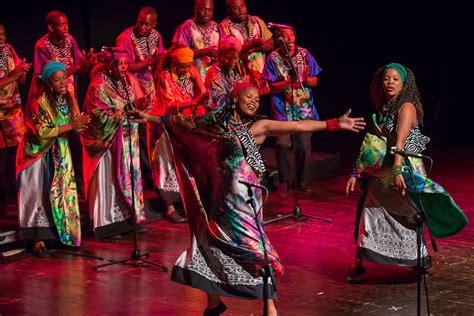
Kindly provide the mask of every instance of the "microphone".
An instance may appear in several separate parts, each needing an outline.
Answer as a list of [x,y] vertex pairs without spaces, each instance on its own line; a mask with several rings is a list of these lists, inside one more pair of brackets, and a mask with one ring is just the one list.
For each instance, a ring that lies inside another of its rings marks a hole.
[[292,29],[294,28],[288,25],[283,24],[279,24],[270,22],[267,24],[268,28],[281,29]]
[[238,180],[238,182],[243,184],[247,186],[248,196],[249,196],[249,200],[245,201],[253,207],[255,214],[256,217],[257,215],[257,211],[255,210],[256,206],[256,204],[253,198],[254,195],[253,194],[252,187],[255,187],[260,189],[264,191],[265,192],[267,192],[267,188],[263,186],[258,184],[252,183],[242,180]]
[[102,46],[101,50],[104,51],[106,51],[110,53],[127,53],[127,51],[120,49],[116,47],[114,47]]
[[424,158],[428,158],[428,157],[424,155],[419,153],[415,153],[407,150],[403,150],[396,147],[391,147],[390,152],[392,154],[398,154],[404,157],[409,157]]
[[242,180],[238,180],[238,182],[243,184],[247,186],[250,190],[251,187],[255,187],[266,191],[267,189],[267,188],[259,184],[252,183]]

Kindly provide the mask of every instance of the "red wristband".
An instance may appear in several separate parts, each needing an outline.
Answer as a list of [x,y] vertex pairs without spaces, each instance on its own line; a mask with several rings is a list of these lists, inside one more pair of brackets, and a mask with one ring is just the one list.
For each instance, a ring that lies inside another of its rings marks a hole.
[[332,132],[337,131],[341,129],[339,122],[339,121],[337,118],[335,119],[326,120],[327,127],[329,132]]

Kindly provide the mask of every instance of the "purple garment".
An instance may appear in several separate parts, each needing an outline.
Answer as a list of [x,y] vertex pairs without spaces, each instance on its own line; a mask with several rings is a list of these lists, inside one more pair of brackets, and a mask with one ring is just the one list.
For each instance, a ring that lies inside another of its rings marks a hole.
[[[79,62],[82,54],[78,47],[77,41],[72,35],[68,34],[66,36],[65,46],[62,48],[58,47],[51,42],[49,38],[49,33],[47,33],[37,41],[34,48],[33,63],[33,75],[28,98],[28,103],[39,88],[37,85],[37,79],[41,79],[41,72],[43,67],[47,62],[52,60],[61,62],[65,65],[66,69]],[[76,84],[75,75],[71,75],[68,79],[68,91],[77,98],[75,91],[77,90]]]
[[[78,63],[82,55],[81,51],[79,50],[78,45],[76,40],[73,36],[69,34],[67,35],[66,44],[65,48],[61,49],[54,46],[49,40],[49,34],[46,34],[37,41],[34,48],[33,65],[33,75],[38,78],[40,78],[42,68],[48,61],[53,60],[61,62],[68,68],[73,64]],[[66,59],[72,58],[72,62],[66,60]]]
[[[278,93],[272,93],[272,114],[274,119],[280,121],[303,120],[310,119],[319,120],[319,116],[315,106],[313,90],[308,87],[304,87],[304,90],[300,88],[296,88],[292,90],[290,88]],[[279,50],[275,50],[267,57],[264,70],[262,74],[262,79],[266,80],[271,83],[280,82],[286,80],[290,77],[290,64],[286,58],[281,54]],[[293,62],[298,71],[301,80],[305,81],[305,76],[310,77],[316,77],[322,70],[308,50],[301,47],[297,47],[295,53],[292,57]]]

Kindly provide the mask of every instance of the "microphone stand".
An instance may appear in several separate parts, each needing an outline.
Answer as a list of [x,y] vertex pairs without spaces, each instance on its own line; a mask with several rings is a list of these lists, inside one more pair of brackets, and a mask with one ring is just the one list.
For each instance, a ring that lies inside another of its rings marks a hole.
[[[132,131],[130,119],[127,119],[127,124],[129,143],[128,147],[129,151],[131,180],[131,216],[133,231],[133,249],[129,258],[115,261],[111,260],[107,263],[100,265],[93,266],[94,271],[104,267],[122,263],[125,264],[132,265],[136,267],[140,266],[140,263],[145,263],[152,266],[159,267],[164,272],[168,271],[168,268],[160,262],[156,263],[146,260],[149,256],[148,252],[141,254],[138,248],[138,238],[136,218],[135,195],[135,182],[133,164],[132,141]],[[130,99],[130,96],[128,92],[126,83],[119,71],[118,66],[118,61],[115,57],[113,50],[110,51],[114,66],[119,76],[122,85],[125,91],[127,99],[127,104],[124,110],[132,110],[134,107]]]
[[274,292],[278,292],[277,291],[276,281],[273,272],[273,268],[270,263],[268,257],[265,240],[263,236],[263,231],[262,222],[259,220],[258,215],[261,211],[257,211],[253,193],[252,186],[260,189],[264,192],[266,197],[260,209],[261,210],[266,201],[268,195],[268,191],[266,187],[261,185],[256,185],[240,181],[238,182],[242,183],[247,186],[248,193],[249,199],[245,202],[250,205],[251,205],[254,215],[255,222],[259,233],[261,242],[263,247],[264,259],[266,265],[259,270],[259,274],[263,279],[263,304],[264,308],[263,313],[264,316],[268,316],[269,285],[268,281],[270,278],[272,287]]
[[[408,167],[408,171],[410,175],[411,180],[413,183],[419,204],[416,214],[414,215],[414,219],[417,226],[416,232],[417,236],[417,316],[421,315],[421,279],[423,279],[425,290],[427,305],[427,314],[430,315],[430,309],[428,291],[425,274],[421,272],[424,267],[424,259],[421,258],[421,249],[422,241],[425,229],[428,229],[429,234],[431,243],[434,251],[437,252],[438,248],[436,242],[429,229],[427,221],[427,217],[425,209],[422,201],[421,194],[427,181],[424,182],[423,188],[419,191],[415,181],[414,173],[413,168],[409,159],[407,155],[400,154],[404,159],[406,164]],[[428,159],[432,162],[431,158],[427,156],[423,156]]]
[[[294,205],[292,214],[281,215],[273,219],[265,221],[263,225],[267,225],[286,218],[293,217],[295,221],[304,221],[307,217],[323,221],[328,223],[332,223],[332,219],[325,218],[313,215],[303,215],[300,207],[299,202],[297,186],[299,182],[298,174],[297,169],[298,167],[297,162],[296,139],[296,133],[291,135],[293,150],[293,161],[295,178],[294,197]],[[301,80],[298,70],[295,65],[289,52],[287,45],[283,39],[282,34],[279,28],[276,28],[276,34],[278,34],[279,39],[282,46],[286,55],[291,68],[290,73],[291,88],[292,100],[292,120],[294,120],[295,116],[294,108],[296,103],[295,99],[294,86],[297,81],[304,92],[305,88]],[[294,76],[291,76],[291,72],[292,72]]]

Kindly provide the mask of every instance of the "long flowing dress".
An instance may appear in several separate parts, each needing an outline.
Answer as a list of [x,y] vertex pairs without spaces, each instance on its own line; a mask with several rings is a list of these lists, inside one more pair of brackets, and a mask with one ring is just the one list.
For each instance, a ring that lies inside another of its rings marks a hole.
[[[413,266],[417,265],[417,241],[416,230],[417,226],[414,220],[414,215],[420,209],[415,187],[421,192],[421,199],[427,214],[428,226],[433,236],[439,238],[451,236],[461,231],[467,223],[467,218],[456,205],[450,196],[440,185],[428,178],[422,159],[410,157],[409,162],[414,170],[415,184],[412,180],[408,170],[408,162],[404,159],[402,166],[402,172],[407,188],[408,194],[403,198],[394,186],[391,166],[394,160],[393,155],[387,154],[387,149],[395,145],[397,117],[393,114],[383,116],[374,114],[371,128],[365,135],[355,167],[354,175],[360,175],[361,182],[364,189],[358,208],[356,223],[355,238],[357,246],[357,257],[366,260],[378,263]],[[420,154],[425,148],[429,138],[421,134],[417,123],[409,132],[405,145],[405,149]],[[425,267],[429,267],[431,262],[424,238],[422,240],[421,255]]]
[[[147,134],[148,152],[155,186],[163,199],[173,201],[179,201],[179,189],[174,166],[170,157],[171,151],[166,133],[162,133],[156,124],[151,124],[147,123]],[[207,111],[204,106],[200,105],[196,107],[176,111],[176,107],[170,106],[174,103],[182,103],[193,99],[195,94],[195,89],[196,85],[192,79],[186,76],[178,77],[169,69],[160,71],[157,83],[157,99],[151,113],[155,115],[168,115],[177,114],[185,116],[191,116],[203,114]]]
[[[17,81],[13,81],[4,87],[0,89],[0,116],[4,118],[0,120],[0,163],[5,171],[0,179],[0,201],[11,196],[15,196],[15,157],[18,144],[21,142],[25,129],[23,110],[20,94]],[[7,44],[0,46],[0,79],[8,77],[15,69],[22,62],[11,45]]]
[[[96,239],[101,239],[131,230],[133,224],[130,220],[132,204],[132,171],[130,167],[130,158],[133,162],[135,216],[137,224],[145,221],[143,193],[140,166],[138,136],[138,123],[130,123],[130,131],[128,127],[129,122],[119,114],[124,113],[127,102],[127,95],[121,83],[116,83],[104,72],[99,72],[89,86],[84,105],[84,111],[91,116],[92,120],[88,128],[81,133],[82,141],[84,148],[83,154],[85,187],[89,205],[89,210],[94,223],[94,231]],[[140,88],[134,77],[128,73],[128,79],[133,84],[127,85],[128,93],[133,103]],[[131,153],[128,147],[131,140]]]
[[[23,113],[21,100],[17,80],[0,89],[0,113],[7,118],[4,120],[0,121],[0,149],[18,146],[22,139],[25,130]],[[5,78],[22,62],[11,45],[7,44],[0,48],[0,79]]]
[[80,217],[76,184],[68,137],[64,134],[58,135],[59,126],[69,123],[72,115],[77,109],[77,104],[69,105],[64,99],[60,99],[54,104],[50,104],[46,94],[42,93],[30,103],[26,122],[27,130],[23,140],[19,146],[17,154],[17,180],[19,185],[18,196],[20,236],[24,239],[58,239],[64,244],[70,246],[80,246],[81,240],[81,234]]
[[[220,108],[205,115],[196,117],[171,116],[162,118],[161,131],[167,134],[171,144],[171,155],[174,160],[178,177],[180,190],[189,221],[191,245],[176,261],[172,274],[172,280],[190,286],[198,288],[212,294],[251,299],[263,297],[263,280],[258,273],[259,269],[266,265],[263,249],[267,249],[269,261],[279,275],[283,270],[278,256],[264,233],[260,236],[252,207],[247,202],[249,198],[247,187],[238,180],[259,184],[259,177],[265,169],[257,146],[248,126],[232,119],[229,109]],[[262,193],[259,189],[253,188],[257,211],[262,207]],[[276,294],[269,286],[269,296],[275,298]],[[262,213],[258,217],[262,221]]]

